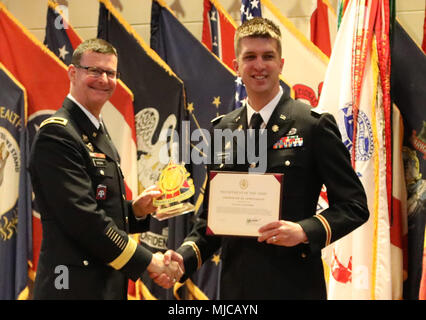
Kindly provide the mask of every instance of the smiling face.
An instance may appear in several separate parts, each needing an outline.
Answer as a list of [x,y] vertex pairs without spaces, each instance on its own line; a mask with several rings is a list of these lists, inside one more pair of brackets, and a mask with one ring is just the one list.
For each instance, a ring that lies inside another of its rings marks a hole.
[[277,40],[271,38],[259,37],[245,37],[240,40],[239,45],[239,54],[236,60],[234,60],[234,66],[237,73],[242,79],[246,87],[247,92],[250,105],[254,108],[259,110],[277,95],[279,91],[279,76],[282,70],[284,62],[279,53]]
[[[104,72],[100,77],[91,76],[86,69],[76,67],[75,65],[71,64],[68,70],[68,74],[71,82],[70,89],[71,95],[94,115],[98,118],[101,110],[106,101],[111,97],[115,89],[117,80],[109,78]],[[89,51],[83,53],[80,61],[80,65],[86,67],[96,67],[104,70],[115,71],[117,70],[117,57],[113,54],[106,54]]]

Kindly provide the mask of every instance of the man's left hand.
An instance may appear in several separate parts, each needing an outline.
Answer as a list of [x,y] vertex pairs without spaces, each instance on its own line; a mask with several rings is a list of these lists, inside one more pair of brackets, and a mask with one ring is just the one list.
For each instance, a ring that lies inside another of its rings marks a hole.
[[134,215],[139,218],[143,218],[148,214],[152,213],[158,208],[153,205],[153,200],[159,197],[163,194],[157,186],[153,185],[144,190],[133,202],[132,204]]
[[271,244],[289,247],[291,247],[307,241],[308,239],[305,233],[300,224],[289,221],[281,220],[272,222],[263,226],[259,229],[260,236],[258,237],[258,241],[261,242],[266,241],[266,243]]

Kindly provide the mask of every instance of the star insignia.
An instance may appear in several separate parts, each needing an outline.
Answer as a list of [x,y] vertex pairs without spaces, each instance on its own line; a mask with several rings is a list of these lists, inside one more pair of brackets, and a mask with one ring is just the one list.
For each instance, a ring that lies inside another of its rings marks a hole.
[[59,48],[59,56],[64,62],[66,58],[65,57],[69,52],[66,50],[65,45],[61,48]]
[[216,97],[214,97],[214,99],[212,103],[213,104],[217,107],[215,108],[219,108],[220,103],[221,105],[220,96]]
[[194,103],[188,103],[187,108],[187,109],[191,114],[194,110]]
[[254,8],[258,8],[259,1],[258,0],[254,0],[252,1],[251,2],[251,7]]
[[211,261],[215,263],[215,264],[217,267],[220,262],[220,254],[214,254],[211,260]]

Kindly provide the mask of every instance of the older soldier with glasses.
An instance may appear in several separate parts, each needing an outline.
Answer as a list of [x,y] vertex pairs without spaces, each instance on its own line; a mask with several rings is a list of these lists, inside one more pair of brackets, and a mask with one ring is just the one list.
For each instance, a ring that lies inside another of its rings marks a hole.
[[162,195],[155,187],[148,188],[133,201],[126,200],[124,183],[119,156],[102,123],[101,109],[114,92],[117,79],[117,51],[107,42],[100,39],[90,39],[77,46],[68,69],[70,92],[63,102],[63,106],[54,115],[43,122],[32,146],[30,162],[30,172],[37,203],[40,210],[43,232],[43,236],[35,283],[34,299],[126,299],[128,279],[137,280],[146,269],[149,273],[161,274],[162,281],[168,287],[181,277],[182,271],[175,261],[165,267],[161,253],[153,254],[138,244],[129,234],[145,231],[149,226],[149,214],[156,210],[151,200]]

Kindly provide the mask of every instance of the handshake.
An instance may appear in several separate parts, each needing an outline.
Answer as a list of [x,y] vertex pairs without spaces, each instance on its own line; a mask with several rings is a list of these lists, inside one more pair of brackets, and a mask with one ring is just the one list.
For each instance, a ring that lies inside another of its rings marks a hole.
[[149,275],[153,280],[156,284],[166,289],[170,288],[178,281],[179,281],[185,271],[184,268],[183,259],[181,255],[172,250],[168,250],[164,255],[160,252],[153,254],[152,259],[150,263],[147,268]]

